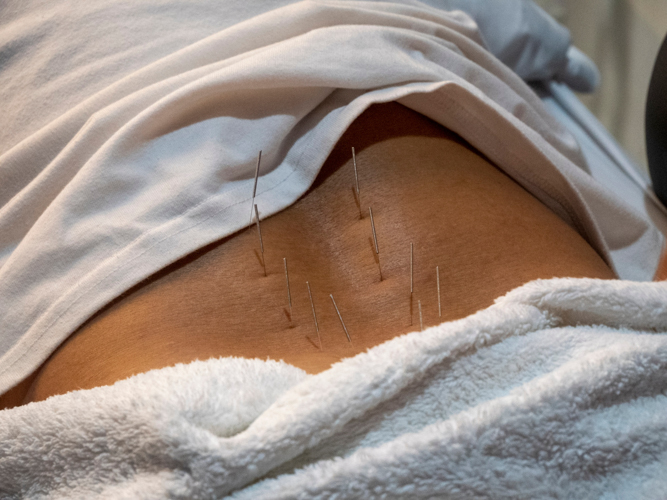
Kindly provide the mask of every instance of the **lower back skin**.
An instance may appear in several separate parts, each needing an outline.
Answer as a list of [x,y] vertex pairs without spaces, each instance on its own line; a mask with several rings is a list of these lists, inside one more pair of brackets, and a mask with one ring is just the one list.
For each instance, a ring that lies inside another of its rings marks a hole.
[[[131,375],[197,359],[228,356],[281,359],[314,374],[344,358],[353,356],[396,336],[420,329],[417,301],[421,301],[424,327],[466,316],[492,304],[495,298],[533,279],[560,277],[615,278],[614,273],[592,247],[574,230],[454,133],[397,103],[372,106],[355,121],[338,142],[311,189],[291,207],[261,222],[268,277],[264,275],[255,225],[197,251],[133,288],[86,322],[23,384],[0,399],[7,406],[41,400],[56,394],[110,384]],[[351,146],[356,148],[363,219],[355,200]],[[374,249],[368,207],[372,207],[377,233],[382,280]],[[290,318],[282,258],[287,258],[293,307]],[[310,282],[320,330],[318,339],[305,281]],[[410,301],[410,243],[414,243],[414,294]],[[349,343],[328,295],[333,294],[350,336]],[[438,316],[436,265],[440,270],[442,316]]]

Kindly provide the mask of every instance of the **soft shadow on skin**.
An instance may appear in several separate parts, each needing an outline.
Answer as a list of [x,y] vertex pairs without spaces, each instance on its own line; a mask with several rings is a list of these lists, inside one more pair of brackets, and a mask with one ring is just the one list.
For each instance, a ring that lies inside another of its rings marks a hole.
[[[363,135],[359,135],[353,128],[349,128],[341,137],[337,143],[341,144],[354,144],[357,157],[365,149],[377,143],[401,137],[406,137],[405,128],[402,124],[395,122],[384,122],[381,127],[365,130]],[[324,183],[329,177],[350,160],[352,151],[345,148],[334,148],[319,173],[310,189],[315,189]],[[469,144],[457,134],[448,130],[449,138],[480,156],[487,158]],[[436,138],[441,137],[434,129],[424,127],[414,136]],[[357,198],[354,186],[351,187],[359,208],[360,202]],[[373,107],[365,112],[373,112]],[[435,124],[432,120],[422,117],[430,122]],[[360,185],[360,192],[364,187]]]
[[263,266],[263,262],[262,257],[259,250],[255,249],[253,250],[256,257],[259,265],[262,266]]
[[[128,297],[145,287],[159,280],[175,271],[188,265],[194,262],[212,250],[223,244],[229,239],[235,236],[231,235],[199,249],[189,254],[141,281],[113,300],[104,306],[90,317],[78,328],[71,334],[72,336],[94,321],[100,316]],[[23,381],[16,386],[0,396],[0,409],[11,408],[25,403],[26,398],[30,398],[30,389],[41,370],[41,366]]]
[[319,350],[321,350],[321,349],[320,345],[313,340],[310,336],[306,336],[307,341],[310,342],[311,345]]
[[[75,333],[120,302],[137,291],[190,264],[235,237],[237,233],[246,230],[244,229],[232,234],[192,252],[141,281],[113,300],[96,312],[77,329]],[[370,130],[365,134],[361,136],[354,134],[356,155],[375,143],[397,137],[405,137],[405,130],[400,126],[389,122],[374,130]],[[351,152],[340,148],[334,148],[314,182],[304,196],[310,191],[319,187],[332,175],[349,161]],[[482,156],[482,155],[459,136],[450,132],[452,140]],[[349,128],[338,141],[341,143],[350,143],[352,132]],[[420,130],[420,136],[436,138],[440,136],[429,129]],[[261,267],[263,258],[255,248],[254,252]],[[360,202],[357,198],[354,186],[351,187],[358,207],[360,206]],[[368,237],[374,256],[375,254],[372,238]]]
[[[69,337],[41,368],[31,388],[35,401],[79,387],[106,385],[140,372],[194,359],[230,356],[282,359],[311,373],[322,371],[337,361],[416,328],[418,298],[425,309],[424,325],[461,318],[491,304],[496,297],[531,279],[559,276],[606,277],[610,272],[579,235],[459,137],[397,103],[371,107],[348,129],[331,153],[309,191],[293,205],[262,222],[268,276],[264,275],[256,229],[252,226],[193,252],[146,278],[99,310]],[[373,206],[381,252],[380,261],[385,280],[381,282],[369,218],[359,219],[351,152],[352,145],[357,152],[361,207]],[[305,284],[310,281],[316,305],[325,350],[320,351]],[[443,282],[443,317],[435,320],[435,268],[439,263]],[[282,263],[285,257],[296,264],[290,271],[294,310],[289,314]],[[409,247],[414,240],[418,256],[414,298],[410,296]],[[355,344],[348,343],[328,298],[333,293]]]
[[357,195],[356,190],[354,186],[352,186],[351,189],[354,199],[360,214],[360,219],[362,219],[363,218],[362,211],[359,198]]

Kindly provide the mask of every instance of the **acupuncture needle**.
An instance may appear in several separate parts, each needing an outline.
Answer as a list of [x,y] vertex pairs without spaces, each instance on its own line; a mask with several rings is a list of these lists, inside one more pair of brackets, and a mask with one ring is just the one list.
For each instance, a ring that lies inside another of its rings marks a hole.
[[438,316],[441,317],[441,300],[440,287],[440,283],[439,266],[436,266],[437,289],[438,309]]
[[262,261],[265,277],[267,276],[265,261],[264,254],[264,250],[261,230],[258,209],[257,205],[255,203],[254,208],[255,216],[256,220],[256,224],[258,232]]
[[288,268],[286,258],[283,259],[284,263],[284,267],[286,280],[287,290],[288,299],[290,315],[290,322],[292,318],[292,303],[290,289],[289,279],[288,272]]
[[361,220],[363,217],[361,207],[360,193],[358,180],[358,176],[356,160],[355,148],[353,146],[352,148],[352,154],[354,170],[355,180],[355,187],[358,205],[360,218]]
[[308,281],[306,281],[309,296],[313,315],[319,342],[320,350],[322,350],[322,345],[320,333],[313,300],[310,286]]
[[255,201],[257,187],[258,181],[259,170],[260,166],[262,152],[260,149],[259,153],[256,168],[254,180],[254,184],[252,198],[251,212],[250,219],[250,223],[252,223],[253,211],[253,206],[255,205],[254,201]]
[[378,264],[380,275],[380,280],[382,281],[383,279],[379,255],[379,250],[374,222],[373,216],[372,209],[373,208],[369,207],[369,211],[371,223],[373,237],[375,250],[376,253],[378,258]]
[[420,322],[420,331],[423,331],[423,320],[422,313],[421,300],[418,301],[418,306]]
[[411,241],[410,246],[410,294],[412,298],[413,290],[413,244]]
[[410,315],[411,325],[413,324],[412,321],[413,287],[413,244],[411,241],[410,246]]
[[345,325],[336,303],[332,294],[330,294],[330,297],[332,301],[340,321],[343,328],[347,337],[349,343],[351,343],[351,340],[347,329]]

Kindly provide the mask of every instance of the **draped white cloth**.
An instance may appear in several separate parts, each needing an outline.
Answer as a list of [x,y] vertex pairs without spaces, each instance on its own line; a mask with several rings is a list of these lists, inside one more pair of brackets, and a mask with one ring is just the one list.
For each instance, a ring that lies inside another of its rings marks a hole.
[[493,306],[467,318],[398,337],[312,377],[285,363],[237,358],[216,359],[148,372],[106,387],[70,393],[0,413],[0,494],[3,498],[216,499],[365,499],[576,498],[663,499],[667,484],[667,284],[583,279],[558,279],[530,282],[497,300]]
[[[460,134],[581,233],[626,278],[651,279],[663,241],[648,220],[591,180],[577,144],[517,75],[529,80],[561,80],[581,89],[594,85],[595,71],[571,55],[567,33],[524,0],[430,2],[434,5],[465,7],[477,21],[482,33],[468,16],[416,2],[309,1],[305,2],[129,1],[55,2],[7,1],[0,6],[0,86],[5,126],[0,129],[0,393],[19,382],[96,310],[150,274],[199,247],[244,227],[248,222],[256,153],[264,150],[257,202],[264,217],[289,205],[307,190],[339,136],[370,103],[397,100]],[[227,358],[156,370],[104,387],[71,393],[0,413],[0,496],[11,498],[392,498],[665,498],[667,459],[667,285],[659,283],[562,279],[530,282],[473,316],[396,338],[312,377],[285,363]]]
[[61,1],[44,5],[36,0],[4,2],[0,19],[1,58],[0,79],[4,125],[0,131],[0,340],[0,392],[6,391],[38,367],[78,326],[108,302],[169,263],[248,224],[256,152],[264,150],[257,200],[263,218],[288,206],[307,190],[336,141],[349,125],[370,103],[396,100],[457,132],[581,233],[625,279],[652,279],[663,239],[648,221],[590,179],[576,141],[557,123],[520,78],[485,49],[483,40],[526,78],[556,78],[582,85],[590,68],[568,59],[568,33],[527,2],[445,2],[441,5],[466,6],[485,31],[481,36],[471,18],[459,11],[450,12],[417,2],[306,1],[280,7],[289,2],[194,2],[98,0],[94,2]]

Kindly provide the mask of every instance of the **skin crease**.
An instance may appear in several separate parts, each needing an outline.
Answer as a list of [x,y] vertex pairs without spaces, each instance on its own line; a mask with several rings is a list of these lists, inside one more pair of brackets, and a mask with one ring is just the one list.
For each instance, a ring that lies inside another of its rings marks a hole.
[[[4,396],[5,406],[42,400],[52,395],[108,384],[147,370],[209,357],[234,356],[282,359],[311,373],[321,372],[342,358],[353,356],[394,337],[420,329],[416,300],[421,300],[425,327],[464,317],[492,304],[495,298],[535,278],[570,277],[616,278],[608,266],[578,233],[456,135],[428,119],[394,102],[371,107],[352,124],[332,151],[312,188],[296,204],[261,222],[268,276],[264,277],[255,225],[195,252],[134,287],[87,321],[25,382]],[[350,146],[356,147],[363,216],[361,220],[355,198]],[[375,256],[367,207],[373,207],[383,280]],[[323,345],[320,350],[305,282],[311,286]],[[410,242],[414,242],[414,303],[410,305],[409,258]],[[294,316],[289,318],[283,256],[288,262]],[[353,342],[348,342],[328,295],[334,296]],[[442,317],[438,317],[435,266],[440,265]]]

